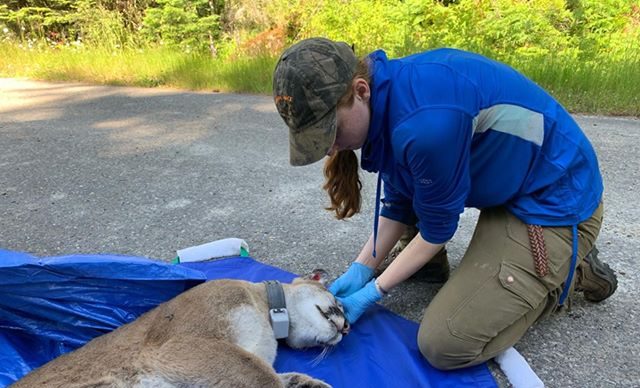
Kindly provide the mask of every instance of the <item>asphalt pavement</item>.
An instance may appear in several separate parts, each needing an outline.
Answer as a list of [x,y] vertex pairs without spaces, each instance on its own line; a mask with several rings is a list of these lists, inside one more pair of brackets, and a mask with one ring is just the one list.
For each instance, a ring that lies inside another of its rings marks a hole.
[[[364,173],[363,212],[347,221],[337,221],[323,208],[329,203],[321,187],[323,180],[321,163],[295,168],[288,166],[288,141],[286,129],[268,96],[188,92],[177,90],[95,86],[73,83],[49,83],[0,78],[0,247],[45,256],[84,253],[113,253],[171,260],[178,249],[232,236],[247,240],[253,258],[298,274],[322,267],[335,277],[347,268],[372,230],[375,176]],[[619,289],[609,300],[595,305],[577,297],[570,311],[563,311],[534,326],[516,346],[548,387],[640,387],[640,322],[639,293],[640,209],[640,119],[576,115],[597,150],[605,184],[605,219],[598,244],[600,255],[618,273]],[[406,281],[383,301],[388,308],[416,322],[439,287]],[[473,231],[478,212],[470,209],[463,214],[460,226],[448,249],[453,268],[458,264]],[[505,379],[491,366],[501,385]]]

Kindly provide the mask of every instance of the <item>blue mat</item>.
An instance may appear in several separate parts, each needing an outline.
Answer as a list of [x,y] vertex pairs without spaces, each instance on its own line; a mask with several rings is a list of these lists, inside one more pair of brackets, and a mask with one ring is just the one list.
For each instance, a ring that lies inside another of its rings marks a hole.
[[[26,254],[0,249],[0,387],[6,386],[45,362],[80,346],[95,336],[108,332],[130,321],[160,303],[206,280],[222,278],[235,278],[253,281],[274,280],[290,282],[296,275],[245,257],[230,258],[209,262],[172,265],[137,257],[102,255],[75,255],[40,259]],[[278,372],[296,371],[310,374],[327,382],[336,387],[497,387],[496,383],[485,365],[449,372],[442,372],[431,367],[421,356],[415,342],[418,325],[394,314],[380,306],[375,306],[362,317],[347,336],[322,359],[318,360],[321,350],[313,349],[302,351],[290,349],[285,344],[279,347],[275,367]]]

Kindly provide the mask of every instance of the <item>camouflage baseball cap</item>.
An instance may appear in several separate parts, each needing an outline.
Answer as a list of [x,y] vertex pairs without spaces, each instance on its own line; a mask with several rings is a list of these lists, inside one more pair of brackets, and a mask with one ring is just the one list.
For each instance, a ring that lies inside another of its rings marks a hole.
[[290,130],[290,164],[296,166],[311,164],[323,158],[334,143],[336,135],[336,107],[341,97],[345,94],[355,72],[358,60],[350,46],[343,42],[336,42],[323,38],[310,38],[299,42],[287,49],[278,60],[273,77],[273,93],[276,107]]

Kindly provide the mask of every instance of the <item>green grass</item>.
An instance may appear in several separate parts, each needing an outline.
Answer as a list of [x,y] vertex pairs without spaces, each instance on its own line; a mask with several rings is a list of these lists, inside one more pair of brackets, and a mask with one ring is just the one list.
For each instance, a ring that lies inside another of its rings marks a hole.
[[275,57],[243,58],[223,61],[203,56],[185,54],[174,51],[158,49],[109,51],[101,50],[79,50],[65,49],[27,50],[8,44],[0,44],[0,77],[22,77],[40,80],[61,81],[76,81],[112,85],[127,85],[147,87],[163,86],[196,90],[212,90],[228,92],[271,93],[271,75],[276,61]]
[[[196,90],[210,90],[232,92],[238,92],[270,94],[272,89],[271,78],[276,61],[275,57],[238,58],[231,60],[216,60],[203,56],[183,56],[177,61],[178,65],[165,70],[162,75],[163,85]],[[172,55],[180,55],[173,53]]]
[[583,62],[577,60],[569,61],[547,60],[523,64],[517,67],[545,89],[573,113],[640,116],[640,59],[629,59],[625,61],[611,61],[607,60]]
[[[193,90],[271,94],[271,76],[277,58],[268,56],[250,58],[245,57],[223,60],[159,49],[109,51],[99,50],[78,50],[66,49],[26,50],[6,43],[0,45],[0,77],[24,77],[33,79],[57,81],[78,81],[101,84],[152,87],[162,86]],[[562,61],[546,59],[513,64],[519,69],[551,93],[571,112],[599,114],[640,116],[640,59],[615,62],[606,60],[583,63],[578,61]]]

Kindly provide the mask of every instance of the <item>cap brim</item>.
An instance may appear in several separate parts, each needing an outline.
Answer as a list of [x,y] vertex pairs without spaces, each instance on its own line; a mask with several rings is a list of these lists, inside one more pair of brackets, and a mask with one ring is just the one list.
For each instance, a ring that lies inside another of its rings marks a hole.
[[321,119],[309,127],[302,130],[296,131],[290,130],[289,138],[290,142],[290,164],[294,166],[302,166],[311,164],[320,160],[326,155],[333,144],[336,136],[336,108],[333,108]]

